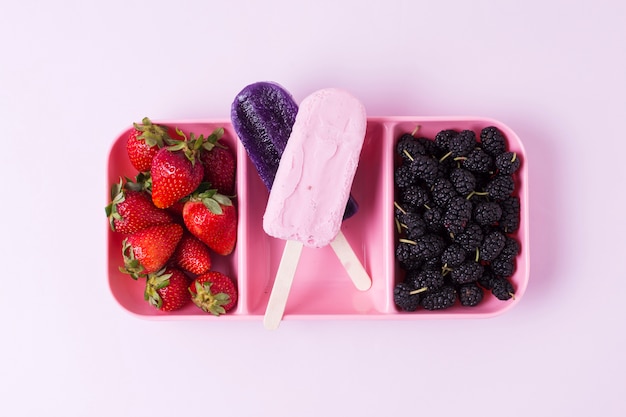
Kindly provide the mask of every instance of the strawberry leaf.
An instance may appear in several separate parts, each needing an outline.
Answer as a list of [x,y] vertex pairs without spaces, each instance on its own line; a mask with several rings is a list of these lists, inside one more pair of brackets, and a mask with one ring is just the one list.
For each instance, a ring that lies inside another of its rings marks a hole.
[[233,204],[232,203],[229,197],[226,196],[218,193],[216,193],[213,197],[213,199],[217,201],[220,204],[224,206],[230,206]]
[[211,198],[206,198],[202,199],[202,201],[205,206],[210,211],[215,214],[221,215],[223,212],[222,208],[218,202],[215,199]]

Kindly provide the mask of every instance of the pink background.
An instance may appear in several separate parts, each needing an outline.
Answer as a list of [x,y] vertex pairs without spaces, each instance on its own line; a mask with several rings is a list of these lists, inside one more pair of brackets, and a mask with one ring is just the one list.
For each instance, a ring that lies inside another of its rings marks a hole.
[[[413,414],[455,416],[626,415],[626,337],[624,332],[626,283],[623,156],[626,152],[622,123],[626,120],[626,4],[620,1],[374,1],[256,2],[146,1],[60,2],[3,2],[0,8],[0,119],[3,124],[0,175],[4,182],[0,221],[3,278],[0,293],[0,414],[10,416],[60,415],[69,416],[185,416],[207,408],[198,401],[211,402],[212,415],[271,416],[361,416]],[[113,300],[107,284],[104,184],[108,151],[115,137],[132,122],[147,116],[157,119],[226,118],[234,95],[246,84],[264,79],[280,82],[299,99],[319,87],[343,86],[362,99],[370,115],[479,116],[499,120],[519,134],[528,154],[531,260],[529,285],[522,301],[505,314],[489,319],[396,321],[386,320],[289,320],[273,333],[265,330],[260,321],[146,321],[130,315]]]

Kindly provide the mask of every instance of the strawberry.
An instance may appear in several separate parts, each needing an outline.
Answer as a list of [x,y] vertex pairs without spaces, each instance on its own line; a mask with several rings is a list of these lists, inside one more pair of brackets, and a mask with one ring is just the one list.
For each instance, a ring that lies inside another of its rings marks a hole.
[[175,265],[186,271],[196,275],[200,275],[207,272],[211,267],[211,259],[210,252],[207,246],[197,238],[188,232],[184,232],[182,237],[173,255],[173,261]]
[[177,224],[173,224],[152,226],[129,235],[122,243],[122,252],[124,260],[124,267],[119,268],[121,272],[129,274],[133,279],[137,279],[141,276],[156,272],[164,266],[173,254],[183,234],[183,227]]
[[201,183],[204,173],[204,168],[197,160],[197,155],[200,151],[204,137],[195,138],[192,133],[190,140],[178,129],[178,134],[184,138],[180,140],[169,140],[170,145],[160,149],[154,157],[150,170],[152,181],[152,198],[155,205],[159,208],[167,208],[173,205],[178,201],[193,192]]
[[133,123],[134,129],[129,133],[127,141],[127,152],[131,163],[139,172],[146,172],[150,170],[152,161],[157,152],[164,146],[165,139],[170,137],[172,132],[166,127],[152,123],[149,118],[144,117],[141,124]]
[[194,304],[206,312],[218,316],[229,311],[237,304],[238,294],[234,281],[225,274],[215,271],[210,271],[194,279],[188,289],[191,294],[191,299]]
[[189,279],[182,271],[173,267],[164,268],[157,272],[148,275],[143,298],[156,308],[162,311],[172,311],[179,310],[190,302],[191,298],[189,290]]
[[183,220],[185,225],[190,232],[208,246],[212,250],[221,255],[227,255],[231,253],[235,247],[237,236],[237,214],[234,206],[229,198],[212,189],[196,195],[192,195],[183,208]]
[[127,179],[125,184],[121,178],[119,183],[115,183],[111,188],[111,202],[105,207],[105,211],[109,220],[111,230],[121,233],[130,234],[154,225],[165,225],[173,222],[172,215],[166,211],[158,208],[153,203],[151,197],[146,191],[140,190],[141,186]]
[[203,181],[211,183],[212,188],[217,189],[218,193],[231,196],[235,194],[235,169],[236,165],[235,156],[233,152],[229,146],[219,141],[224,132],[224,128],[217,128],[212,134],[208,136],[203,145],[204,152],[201,153],[201,158],[204,168],[204,176]]

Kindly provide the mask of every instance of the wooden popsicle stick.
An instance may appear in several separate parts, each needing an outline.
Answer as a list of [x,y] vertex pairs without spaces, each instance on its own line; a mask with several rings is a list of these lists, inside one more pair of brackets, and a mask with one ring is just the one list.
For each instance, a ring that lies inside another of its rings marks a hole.
[[370,277],[354,252],[352,248],[341,231],[340,230],[335,238],[330,244],[335,253],[339,259],[358,290],[365,291],[371,287],[372,282]]
[[288,297],[302,249],[302,243],[295,241],[287,240],[276,275],[266,310],[263,322],[266,329],[273,330],[278,328],[283,316]]

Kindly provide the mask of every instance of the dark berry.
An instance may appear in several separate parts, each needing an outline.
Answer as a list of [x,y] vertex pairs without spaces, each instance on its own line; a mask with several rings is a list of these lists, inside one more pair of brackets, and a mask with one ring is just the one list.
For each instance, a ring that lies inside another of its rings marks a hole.
[[441,262],[446,266],[450,268],[455,268],[461,265],[465,261],[466,257],[466,251],[462,247],[462,246],[456,243],[452,243],[445,248],[441,256]]
[[466,196],[476,189],[476,178],[473,173],[465,169],[459,168],[455,168],[449,173],[449,178],[453,185],[456,191],[462,196]]
[[470,223],[465,229],[462,233],[455,235],[454,241],[462,246],[468,253],[475,252],[477,248],[481,246],[484,236],[482,228],[478,224],[474,223]]
[[439,164],[437,160],[432,157],[423,155],[416,155],[414,159],[411,163],[411,170],[414,174],[415,178],[423,180],[427,184],[431,186],[438,177],[439,175]]
[[507,233],[513,233],[519,229],[520,219],[520,202],[519,197],[515,196],[510,196],[502,201],[500,204],[502,211],[502,215],[499,221],[499,225],[500,229]]
[[396,151],[402,158],[405,162],[409,162],[413,160],[415,155],[419,154],[424,155],[426,152],[424,145],[409,133],[402,135],[398,141],[396,147]]
[[468,155],[476,145],[476,136],[474,132],[470,130],[463,130],[456,135],[450,138],[449,143],[449,149],[452,157],[460,157]]
[[409,210],[417,210],[423,208],[431,203],[431,199],[430,192],[420,185],[418,184],[414,184],[399,190],[400,198],[404,206]]
[[436,205],[441,206],[445,206],[450,200],[458,195],[451,181],[446,178],[441,177],[435,180],[431,191],[433,200]]
[[415,257],[422,261],[430,258],[439,257],[443,251],[445,247],[445,243],[443,238],[436,234],[426,234],[421,236],[415,240],[412,249]]
[[404,311],[415,311],[419,307],[420,303],[420,299],[419,292],[415,292],[415,289],[406,283],[402,282],[395,285],[393,293],[394,302],[398,308]]
[[434,142],[436,141],[423,137],[417,137],[416,140],[424,147],[425,151],[425,155],[429,155],[433,156],[438,159],[442,156],[443,150]]
[[484,267],[480,263],[472,261],[465,261],[458,267],[452,270],[450,274],[452,281],[457,284],[463,284],[471,282],[476,282],[482,275],[484,271]]
[[481,261],[482,260],[488,262],[492,261],[498,257],[505,246],[506,238],[504,234],[498,231],[492,231],[486,235],[483,241],[479,251]]
[[443,150],[448,151],[449,149],[450,139],[458,134],[458,132],[449,128],[448,130],[443,130],[437,133],[435,137],[435,142],[438,147]]
[[489,197],[497,201],[502,201],[508,198],[513,192],[515,188],[515,184],[512,176],[508,175],[497,175],[486,185],[485,190],[488,193]]
[[478,280],[478,283],[484,288],[488,290],[490,290],[493,288],[494,280],[496,277],[490,268],[484,268],[483,274],[481,276]]
[[433,258],[428,258],[422,263],[421,268],[423,270],[435,270],[441,272],[442,268],[442,265],[439,257],[431,257]]
[[495,159],[495,165],[499,173],[506,175],[510,175],[517,171],[520,168],[521,164],[520,160],[516,153],[512,152],[505,152],[498,155]]
[[502,215],[502,210],[501,205],[495,202],[489,201],[477,201],[474,205],[473,217],[475,222],[482,226],[495,225],[500,219]]
[[438,207],[433,207],[423,212],[423,218],[426,223],[428,229],[432,232],[439,232],[444,230],[443,225],[443,210]]
[[501,258],[511,259],[515,258],[520,252],[521,248],[520,244],[514,237],[506,236],[505,244],[500,254]]
[[413,288],[420,289],[424,288],[430,291],[438,289],[444,285],[444,278],[442,274],[441,270],[436,270],[434,269],[430,270],[425,270],[410,271],[407,275],[405,281],[409,283]]
[[495,275],[507,278],[512,276],[515,270],[515,258],[511,258],[502,256],[497,256],[494,260],[490,262],[489,266]]
[[423,219],[421,218],[421,214],[411,211],[396,212],[396,217],[401,225],[405,228],[409,228],[423,224]]
[[482,300],[484,296],[484,290],[474,283],[467,283],[459,286],[457,290],[458,295],[460,303],[464,306],[472,307],[478,305]]
[[489,126],[481,130],[480,139],[481,144],[482,148],[489,154],[495,157],[505,151],[507,147],[505,138],[502,132],[497,128],[493,126]]
[[450,200],[446,208],[443,219],[443,224],[446,230],[453,235],[460,233],[464,230],[466,226],[471,219],[472,213],[472,203],[465,198],[460,196],[456,196]]
[[514,296],[515,292],[514,288],[511,282],[507,279],[503,277],[495,277],[492,281],[492,286],[491,290],[493,295],[500,300],[506,300],[510,299]]
[[492,157],[483,150],[479,148],[474,148],[476,149],[471,150],[467,156],[462,161],[462,167],[470,171],[480,173],[488,173],[494,171],[494,161]]
[[426,294],[422,297],[421,304],[422,307],[427,310],[437,310],[446,309],[453,306],[456,301],[456,293],[455,289],[451,286],[446,285],[440,289],[434,292]]
[[408,243],[404,241],[400,241],[396,247],[395,256],[400,265],[404,269],[413,269],[419,267],[421,261],[415,257],[413,249],[414,243]]
[[425,222],[422,217],[415,213],[415,217],[410,219],[413,220],[407,224],[402,224],[401,227],[405,230],[405,234],[408,240],[414,240],[424,235],[427,231]]
[[414,184],[417,182],[417,178],[413,169],[413,165],[408,163],[404,163],[396,168],[394,174],[394,180],[396,185],[400,188],[404,188]]

